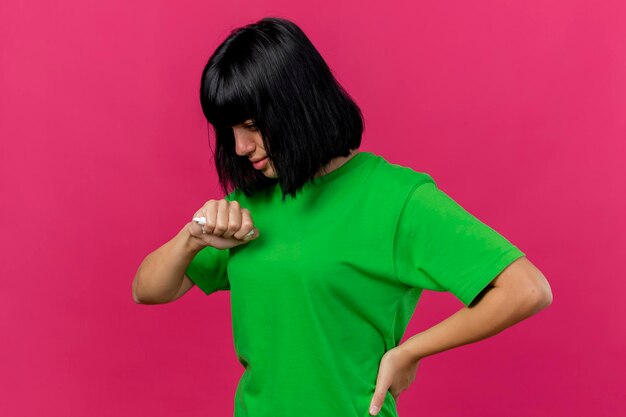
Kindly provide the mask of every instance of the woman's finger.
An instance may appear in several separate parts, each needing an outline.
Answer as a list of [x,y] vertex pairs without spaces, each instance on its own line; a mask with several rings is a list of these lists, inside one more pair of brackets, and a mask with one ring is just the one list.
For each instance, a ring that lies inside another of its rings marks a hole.
[[238,232],[241,226],[242,216],[241,209],[238,201],[234,200],[228,203],[228,223],[226,231],[221,235],[225,238],[231,238],[237,232]]
[[196,224],[198,225],[196,230],[198,230],[197,235],[198,237],[202,238],[203,235],[211,234],[214,229],[215,225],[215,219],[217,211],[216,209],[216,205],[214,200],[208,200],[205,204],[195,215],[193,219]]
[[253,236],[255,232],[253,222],[249,211],[245,208],[241,208],[240,212],[241,214],[241,225],[239,229],[233,236],[235,238],[241,240],[249,240]]

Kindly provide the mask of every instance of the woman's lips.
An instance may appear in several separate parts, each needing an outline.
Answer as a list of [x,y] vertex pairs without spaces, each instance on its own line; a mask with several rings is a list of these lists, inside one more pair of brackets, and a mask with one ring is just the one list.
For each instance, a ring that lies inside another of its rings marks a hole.
[[262,169],[266,166],[267,162],[267,157],[257,162],[253,163],[253,167],[258,170],[261,169]]

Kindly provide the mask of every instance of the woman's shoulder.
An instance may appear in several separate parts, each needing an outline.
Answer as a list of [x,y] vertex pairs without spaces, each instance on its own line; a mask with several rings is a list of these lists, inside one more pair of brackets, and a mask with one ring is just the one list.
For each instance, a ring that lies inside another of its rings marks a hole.
[[373,154],[378,161],[375,167],[375,177],[383,184],[389,186],[394,184],[403,187],[411,187],[424,182],[430,182],[435,183],[433,176],[429,173],[418,169],[411,166],[392,162],[387,158],[377,154]]

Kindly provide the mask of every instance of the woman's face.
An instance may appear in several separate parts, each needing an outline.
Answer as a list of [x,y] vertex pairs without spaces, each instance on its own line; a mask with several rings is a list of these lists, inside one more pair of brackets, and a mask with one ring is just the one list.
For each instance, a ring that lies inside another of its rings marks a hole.
[[248,119],[242,123],[233,127],[233,132],[235,140],[235,147],[236,153],[240,156],[246,156],[249,160],[254,169],[260,170],[266,176],[270,178],[276,178],[276,176],[272,162],[267,156],[263,147],[263,141],[260,133],[254,125],[252,120]]

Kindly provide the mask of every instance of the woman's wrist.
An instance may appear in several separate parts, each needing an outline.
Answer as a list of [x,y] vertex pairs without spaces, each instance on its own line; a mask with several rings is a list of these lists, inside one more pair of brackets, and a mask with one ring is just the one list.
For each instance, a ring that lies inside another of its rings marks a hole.
[[188,222],[180,232],[181,239],[183,240],[185,249],[188,253],[194,256],[206,246],[203,241],[192,234],[191,231],[192,221]]
[[428,355],[423,354],[425,350],[420,347],[419,334],[416,334],[399,345],[398,344],[398,348],[408,357],[414,362],[419,361]]

